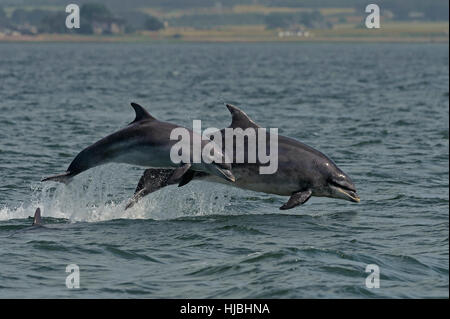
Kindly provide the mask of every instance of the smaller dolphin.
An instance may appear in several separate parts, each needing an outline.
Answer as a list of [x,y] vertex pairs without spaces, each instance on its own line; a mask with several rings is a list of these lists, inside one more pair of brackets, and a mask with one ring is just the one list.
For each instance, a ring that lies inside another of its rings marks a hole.
[[[169,139],[173,130],[181,127],[174,124],[159,121],[152,116],[141,106],[135,103],[130,103],[136,114],[135,119],[125,128],[103,138],[80,152],[71,163],[66,172],[45,178],[41,181],[54,181],[66,183],[75,176],[91,168],[108,163],[122,163],[154,168],[176,168],[172,178],[179,179],[184,175],[191,176],[193,171],[200,171],[217,176],[228,181],[234,182],[235,178],[231,171],[231,165],[227,163],[221,149],[214,145],[215,153],[223,159],[217,163],[211,155],[210,164],[204,161],[194,164],[192,151],[188,163],[175,164],[170,157],[171,148],[179,141]],[[191,141],[195,138],[200,141],[202,149],[211,141],[202,140],[201,136],[189,129],[185,128],[189,132]]]
[[41,217],[41,211],[39,207],[38,207],[35,212],[33,217],[33,221],[31,226],[27,226],[24,228],[14,232],[8,236],[6,237],[12,237],[18,233],[20,233],[30,231],[34,231],[40,229],[48,229],[45,225],[44,227]]

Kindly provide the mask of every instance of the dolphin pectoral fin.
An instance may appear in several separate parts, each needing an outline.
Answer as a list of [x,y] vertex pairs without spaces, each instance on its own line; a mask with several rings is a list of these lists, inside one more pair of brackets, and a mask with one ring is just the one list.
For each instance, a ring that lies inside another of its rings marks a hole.
[[132,198],[126,206],[125,210],[133,206],[142,198],[149,194],[167,186],[177,182],[169,182],[170,177],[174,174],[175,169],[148,169],[144,171],[144,172],[139,181],[134,194]]
[[178,187],[181,187],[189,183],[193,178],[195,174],[195,171],[191,170],[188,170],[181,178],[181,180],[178,185]]
[[310,198],[312,194],[312,190],[308,190],[304,191],[298,192],[293,193],[289,199],[285,204],[280,207],[280,210],[285,210],[293,208],[299,205],[303,204]]

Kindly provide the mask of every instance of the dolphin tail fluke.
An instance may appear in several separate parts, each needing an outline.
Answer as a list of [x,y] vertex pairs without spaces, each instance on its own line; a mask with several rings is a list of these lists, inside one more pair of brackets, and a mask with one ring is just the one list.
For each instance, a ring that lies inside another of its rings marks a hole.
[[66,184],[68,183],[73,176],[70,172],[67,171],[67,172],[60,174],[47,177],[41,180],[41,182],[50,181],[60,182]]
[[41,215],[41,211],[40,208],[37,208],[34,215],[33,224],[32,224],[33,226],[38,225],[42,225]]

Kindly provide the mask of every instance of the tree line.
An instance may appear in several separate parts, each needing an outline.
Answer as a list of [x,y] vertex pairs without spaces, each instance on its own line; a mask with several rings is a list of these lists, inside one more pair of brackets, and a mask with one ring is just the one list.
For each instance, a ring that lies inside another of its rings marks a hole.
[[6,15],[4,9],[0,6],[0,27],[21,31],[34,28],[39,33],[71,33],[92,34],[97,33],[101,34],[122,33],[130,33],[139,30],[144,30],[157,31],[165,28],[162,21],[155,17],[138,11],[127,11],[117,15],[111,12],[105,5],[96,3],[85,3],[80,8],[80,29],[67,29],[65,23],[68,14],[64,11],[54,11],[39,9],[29,10],[21,9],[17,9],[13,11],[10,17]]

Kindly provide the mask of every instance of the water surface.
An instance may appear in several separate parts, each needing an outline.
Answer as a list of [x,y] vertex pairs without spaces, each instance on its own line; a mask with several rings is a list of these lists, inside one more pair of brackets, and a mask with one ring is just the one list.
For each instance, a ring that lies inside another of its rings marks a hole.
[[[449,169],[449,91],[448,46],[436,44],[53,44],[0,44],[0,297],[29,298],[71,297],[148,298],[317,298],[391,298],[448,297]],[[303,206],[284,212],[277,210],[288,198],[195,181],[182,188],[170,187],[149,196],[133,209],[123,210],[144,168],[121,165],[108,165],[93,169],[79,176],[68,186],[39,182],[43,177],[64,171],[79,150],[134,120],[130,101],[141,103],[156,118],[191,127],[194,119],[202,120],[204,127],[225,127],[232,121],[223,102],[236,104],[263,127],[279,127],[279,133],[299,139],[329,155],[355,182],[362,200],[360,204],[324,198],[313,198]],[[70,290],[65,287],[66,266],[73,263],[81,268],[80,290]],[[381,273],[380,289],[368,289],[365,285],[367,264],[379,265]],[[30,231],[31,216],[38,205],[48,227]]]

